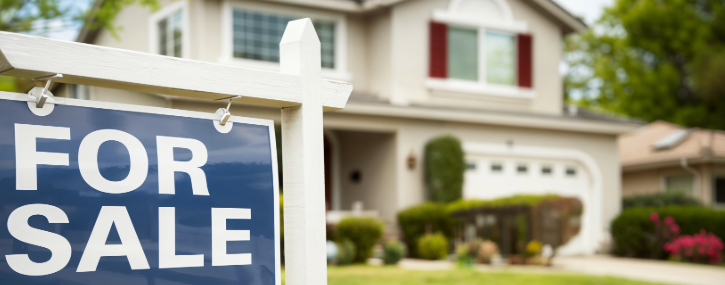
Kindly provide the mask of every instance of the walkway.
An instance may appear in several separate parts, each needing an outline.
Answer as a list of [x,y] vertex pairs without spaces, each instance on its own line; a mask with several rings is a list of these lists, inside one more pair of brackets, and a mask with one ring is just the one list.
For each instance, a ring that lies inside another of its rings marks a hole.
[[577,257],[559,257],[554,259],[554,268],[581,273],[599,275],[607,275],[620,277],[637,280],[675,284],[720,285],[725,284],[725,267],[721,267],[679,263],[664,261],[624,258],[620,258],[600,255],[601,256]]
[[[610,276],[658,283],[677,284],[710,285],[725,285],[725,267],[700,265],[651,260],[623,258],[599,255],[597,256],[575,257],[555,257],[553,267],[531,266],[493,266],[479,265],[475,268],[480,271],[544,274],[559,274],[566,273]],[[456,266],[450,261],[430,261],[414,259],[404,259],[398,264],[401,268],[411,270],[445,270],[452,269]]]

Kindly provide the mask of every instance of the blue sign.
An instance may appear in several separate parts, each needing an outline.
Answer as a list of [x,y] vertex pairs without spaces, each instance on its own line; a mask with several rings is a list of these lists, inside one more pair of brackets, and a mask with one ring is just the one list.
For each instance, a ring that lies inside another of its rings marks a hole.
[[214,114],[57,98],[49,114],[35,115],[29,108],[28,95],[0,92],[0,252],[4,258],[0,262],[0,284],[267,284],[280,284],[279,212],[276,156],[273,122],[266,120],[232,117],[224,127],[219,125]]

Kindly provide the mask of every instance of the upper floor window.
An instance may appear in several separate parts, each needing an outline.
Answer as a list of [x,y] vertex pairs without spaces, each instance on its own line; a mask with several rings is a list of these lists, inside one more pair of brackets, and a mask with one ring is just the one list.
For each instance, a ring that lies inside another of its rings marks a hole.
[[179,57],[188,57],[189,53],[188,17],[187,8],[187,1],[176,1],[167,5],[160,10],[154,13],[149,17],[148,28],[149,31],[148,36],[149,52],[168,56]]
[[430,27],[430,77],[437,78],[448,78],[482,82],[499,85],[519,86],[528,88],[532,87],[531,62],[531,49],[532,39],[531,35],[519,34],[444,24],[445,23],[431,22]]
[[158,53],[163,55],[179,57],[182,57],[182,50],[183,46],[182,41],[183,32],[182,17],[182,10],[178,10],[169,16],[158,21],[157,25],[158,43]]
[[[248,59],[272,62],[279,62],[280,58],[279,44],[281,40],[288,22],[297,19],[293,17],[253,11],[247,11],[238,9],[234,9],[232,18],[233,32],[233,56],[236,58]],[[335,59],[335,47],[336,35],[335,31],[336,27],[335,22],[331,21],[313,20],[313,24],[320,40],[321,46],[321,52],[322,68],[334,69],[336,64]]]

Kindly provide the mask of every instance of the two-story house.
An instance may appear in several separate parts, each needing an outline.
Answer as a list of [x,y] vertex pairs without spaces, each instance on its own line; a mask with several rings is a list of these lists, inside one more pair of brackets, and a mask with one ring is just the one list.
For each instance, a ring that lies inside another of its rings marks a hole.
[[[451,133],[463,142],[468,163],[463,198],[489,199],[520,194],[555,194],[580,198],[584,205],[580,234],[559,250],[559,254],[592,254],[608,241],[608,225],[621,209],[620,166],[618,159],[617,136],[634,128],[632,123],[600,116],[564,106],[560,65],[563,37],[586,28],[585,24],[550,0],[180,0],[163,2],[163,9],[153,12],[139,6],[126,7],[117,15],[116,24],[123,27],[117,40],[107,32],[83,30],[78,38],[80,42],[242,67],[272,70],[279,69],[279,43],[288,21],[306,16],[312,19],[321,42],[323,77],[354,83],[354,91],[345,109],[324,114],[327,203],[331,216],[351,209],[360,200],[365,210],[374,210],[395,233],[396,212],[427,200],[422,163],[424,146],[433,137]],[[97,87],[67,86],[64,95],[87,99],[164,107],[212,113],[225,104],[203,98],[167,96],[163,94],[146,94]],[[231,109],[233,115],[280,120],[280,110],[235,103]]]

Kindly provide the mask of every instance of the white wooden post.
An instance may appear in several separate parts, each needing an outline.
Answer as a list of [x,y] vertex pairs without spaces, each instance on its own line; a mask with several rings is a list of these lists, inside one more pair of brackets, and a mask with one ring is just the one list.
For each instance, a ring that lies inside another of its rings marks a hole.
[[280,44],[281,73],[301,76],[302,84],[300,90],[301,105],[282,109],[282,129],[284,210],[286,283],[292,285],[327,285],[326,254],[325,201],[323,135],[323,113],[321,93],[321,55],[320,42],[310,19],[306,18],[289,22]]

